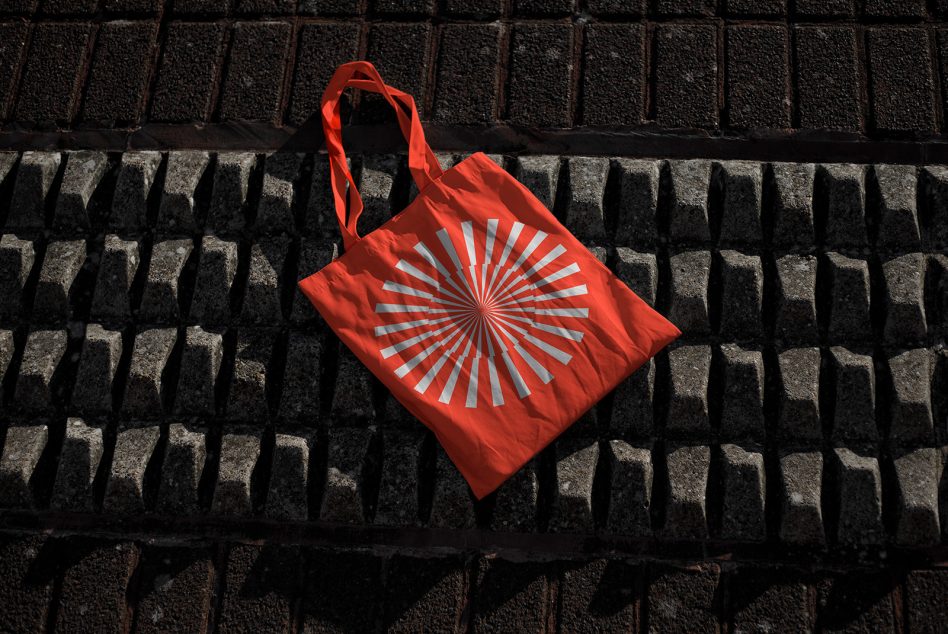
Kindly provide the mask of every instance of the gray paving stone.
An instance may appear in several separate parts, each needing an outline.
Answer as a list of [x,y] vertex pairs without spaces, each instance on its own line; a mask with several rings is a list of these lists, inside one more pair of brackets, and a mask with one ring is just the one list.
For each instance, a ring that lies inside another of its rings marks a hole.
[[686,632],[718,632],[720,627],[716,610],[717,602],[721,592],[721,569],[716,563],[701,562],[691,565],[650,564],[646,581],[649,625],[652,632],[670,632],[680,627]]
[[5,226],[6,231],[37,231],[45,228],[45,209],[46,199],[52,184],[59,170],[62,158],[58,152],[31,152],[22,153],[16,174],[16,178],[8,215]]
[[85,337],[79,363],[76,381],[71,400],[72,407],[83,414],[106,414],[112,411],[113,386],[121,356],[123,347],[121,331],[107,329],[99,324],[87,324],[85,332]]
[[323,349],[320,335],[295,332],[291,332],[288,339],[286,365],[283,379],[279,415],[282,420],[308,425],[315,425],[320,411],[320,401]]
[[762,332],[761,312],[763,301],[763,273],[760,257],[755,255],[746,255],[736,251],[720,251],[722,285],[720,334],[728,340],[741,341],[759,337]]
[[[12,360],[15,349],[13,331],[4,329],[0,329],[0,385],[4,381],[8,369]],[[2,410],[2,403],[0,403],[0,410]]]
[[537,530],[536,519],[539,489],[539,482],[537,474],[537,459],[529,462],[500,486],[497,490],[490,526],[492,530],[499,531],[532,532]]
[[390,219],[393,211],[392,206],[395,181],[399,170],[400,160],[396,155],[364,155],[362,162],[362,167],[359,182],[359,192],[365,205],[357,225],[359,234],[364,235],[376,229]]
[[172,423],[169,427],[168,438],[163,461],[157,501],[157,510],[163,514],[188,516],[199,513],[199,484],[207,455],[205,430],[195,427],[188,427],[179,423]]
[[878,439],[878,430],[875,418],[875,374],[872,356],[859,354],[842,347],[834,347],[830,350],[835,377],[835,420],[833,426],[833,439],[841,441],[874,441]]
[[139,311],[140,318],[152,323],[176,323],[180,316],[179,279],[193,248],[193,243],[189,239],[158,241],[153,245],[146,283]]
[[177,338],[177,330],[173,328],[155,328],[143,330],[136,335],[122,408],[123,414],[130,417],[153,418],[161,415],[164,410],[164,394],[165,388],[162,375]]
[[156,228],[160,233],[175,235],[195,233],[199,230],[199,219],[196,215],[195,202],[195,195],[197,187],[210,162],[210,157],[207,152],[195,151],[171,151],[168,155],[164,184]]
[[130,294],[140,261],[140,244],[134,240],[124,240],[111,233],[105,237],[91,308],[91,318],[102,320],[124,321],[131,317]]
[[760,242],[763,238],[761,219],[763,176],[763,166],[758,162],[728,161],[720,164],[724,187],[724,196],[721,223],[720,241],[724,244],[755,244]]
[[[301,241],[297,272],[297,282],[317,272],[337,258],[340,251],[340,243],[326,242],[322,240],[305,238]],[[318,313],[309,300],[297,286],[294,292],[294,297],[290,317],[290,322],[295,325],[302,325],[310,323],[319,323],[321,319]]]
[[240,316],[241,323],[274,326],[283,322],[283,313],[281,303],[282,277],[290,243],[288,236],[262,238],[251,247],[249,273]]
[[[340,241],[341,237],[335,212],[335,207],[331,188],[329,162],[325,155],[313,155],[313,172],[309,190],[309,195],[305,212],[304,225],[304,232],[310,235],[320,237],[327,241]],[[351,160],[346,163],[351,166]]]
[[471,492],[467,483],[439,443],[436,448],[435,481],[431,514],[429,523],[430,527],[461,530],[475,528],[475,518]]
[[547,209],[552,209],[555,198],[560,168],[560,159],[556,156],[522,156],[517,158],[514,171],[515,178],[530,190]]
[[649,247],[653,245],[657,236],[657,226],[658,200],[661,166],[661,161],[647,160],[616,159],[612,162],[620,182],[620,195],[615,239],[617,244],[639,247]]
[[670,386],[666,430],[672,436],[705,438],[711,431],[708,411],[708,380],[711,364],[711,350],[709,346],[701,345],[675,347],[668,354],[670,374]]
[[723,506],[721,530],[721,538],[745,542],[762,542],[766,537],[765,503],[766,493],[766,480],[763,454],[759,447],[724,444],[721,449],[723,480]]
[[249,430],[243,433],[224,433],[221,443],[218,476],[211,507],[213,514],[237,516],[249,516],[253,509],[251,476],[260,454],[260,445],[261,439],[259,431],[253,432]]
[[0,506],[9,507],[34,508],[34,501],[31,480],[48,441],[48,428],[44,425],[32,425],[30,426],[12,426],[7,429],[6,438],[0,463]]
[[651,535],[651,525],[650,514],[654,471],[650,446],[636,446],[621,440],[609,440],[611,467],[611,496],[606,527],[609,533],[643,537]]
[[6,151],[4,152],[0,152],[0,183],[2,183],[6,180],[7,176],[11,174],[19,158],[19,152],[12,152]]
[[816,168],[813,164],[783,163],[773,163],[772,167],[774,182],[774,221],[773,240],[775,244],[785,246],[797,245],[806,246],[813,245],[815,241],[815,231],[813,207],[813,198]]
[[708,195],[711,177],[711,162],[704,160],[690,160],[686,161],[668,161],[671,179],[670,198],[670,236],[673,242],[706,242],[710,240],[710,234],[708,212]]
[[361,524],[364,520],[364,514],[362,497],[363,471],[365,460],[373,434],[371,430],[350,429],[331,429],[329,433],[328,446],[328,466],[325,489],[321,505],[320,519],[329,522],[355,524]]
[[778,436],[787,442],[806,443],[817,443],[821,440],[822,432],[819,404],[819,387],[821,360],[819,348],[790,348],[780,352],[778,358],[780,374],[779,385],[780,393],[778,423]]
[[706,495],[710,462],[710,449],[706,446],[670,446],[665,449],[668,485],[665,522],[662,535],[673,540],[703,541],[708,538],[706,507]]
[[866,175],[868,169],[865,165],[843,164],[820,165],[819,172],[827,190],[827,214],[824,239],[827,245],[834,247],[843,246],[863,246],[867,244],[865,213]]
[[830,309],[829,328],[830,337],[836,342],[859,341],[870,339],[872,335],[870,316],[870,276],[867,262],[863,259],[847,257],[831,251],[826,257],[826,263],[829,268],[832,290],[832,300]]
[[651,306],[654,306],[657,289],[658,272],[655,254],[638,252],[626,247],[616,248],[617,258],[615,271],[616,275],[632,289],[638,296]]
[[104,512],[125,515],[136,515],[145,512],[145,472],[157,446],[160,434],[159,428],[156,424],[144,427],[120,428],[117,435],[103,506]]
[[920,252],[884,259],[882,266],[885,279],[886,317],[884,335],[886,341],[892,343],[910,343],[924,341],[927,336],[928,328],[925,307],[925,281],[927,270],[927,257]]
[[334,424],[348,420],[363,420],[375,418],[372,389],[373,379],[370,373],[348,348],[340,344],[337,375],[331,406],[331,416]]
[[897,506],[896,542],[901,545],[914,547],[933,546],[939,544],[941,533],[938,498],[939,485],[943,471],[943,460],[939,450],[931,448],[920,448],[897,453],[894,457],[894,468],[897,492]]
[[930,206],[930,217],[928,222],[931,240],[933,244],[940,247],[948,246],[948,167],[940,166],[929,166],[924,168],[928,187]]
[[186,331],[175,400],[175,414],[210,416],[216,412],[215,389],[223,358],[223,338],[221,334],[205,330],[199,326],[190,326]]
[[780,458],[781,496],[782,503],[780,537],[781,541],[792,544],[820,545],[826,542],[822,516],[821,491],[823,472],[823,455],[818,451],[803,451],[801,452],[784,452]]
[[29,412],[48,412],[53,410],[59,386],[54,384],[54,376],[65,354],[68,336],[66,330],[34,330],[29,334],[23,355],[16,385],[15,400],[20,407]]
[[263,183],[257,208],[256,227],[257,231],[265,233],[295,233],[296,225],[293,213],[294,186],[299,174],[304,155],[293,153],[278,152],[267,156],[265,160]]
[[90,512],[94,510],[95,502],[93,495],[93,485],[103,452],[103,431],[101,427],[86,424],[82,419],[71,418],[66,421],[65,435],[60,455],[50,505],[52,509],[60,511]]
[[72,240],[70,241],[54,241],[48,245],[40,273],[34,298],[32,313],[33,321],[43,323],[63,323],[70,315],[70,292],[77,276],[85,263],[87,254],[85,240]]
[[917,205],[918,172],[916,166],[896,165],[874,165],[873,170],[879,191],[878,245],[889,247],[917,248],[921,242]]
[[726,344],[721,346],[724,363],[724,391],[720,427],[721,437],[731,440],[745,438],[763,441],[765,430],[763,412],[764,386],[764,366],[761,351],[745,349],[733,344]]
[[256,155],[249,152],[222,152],[217,155],[212,193],[206,226],[207,230],[223,234],[228,234],[241,231],[244,227],[250,176],[256,163]]
[[889,430],[890,441],[899,446],[910,446],[916,443],[929,443],[934,441],[934,423],[932,409],[931,385],[933,368],[930,352],[926,349],[915,349],[904,351],[897,351],[889,354],[888,363],[892,392],[888,399],[890,411]]
[[839,504],[839,516],[837,540],[844,545],[882,544],[885,537],[882,521],[882,500],[881,477],[878,460],[874,455],[864,455],[847,448],[835,448],[834,453],[837,472]]
[[308,500],[307,493],[309,466],[309,458],[313,443],[312,437],[307,435],[277,433],[275,437],[272,466],[265,510],[266,517],[282,520],[305,521],[308,515]]
[[565,225],[570,232],[581,240],[595,242],[604,239],[606,235],[605,222],[604,195],[610,164],[608,158],[590,157],[571,157],[568,161],[570,199],[567,211]]
[[594,531],[593,502],[593,482],[599,455],[599,446],[597,440],[569,439],[561,439],[555,445],[556,457],[556,475],[557,485],[551,508],[550,530],[556,532],[567,532],[588,533]]
[[11,233],[0,236],[0,295],[6,299],[0,303],[0,319],[6,319],[11,320],[21,316],[23,309],[23,295],[25,286],[35,261],[35,250],[32,241],[19,238]]
[[816,303],[817,260],[815,256],[787,254],[776,258],[776,304],[774,322],[774,334],[778,339],[794,342],[816,342],[818,334]]
[[110,230],[133,232],[143,230],[147,224],[148,201],[162,157],[159,152],[147,151],[145,152],[123,152],[119,167],[108,224]]
[[671,287],[670,292],[669,318],[681,331],[696,335],[710,333],[708,302],[708,287],[711,264],[711,254],[706,251],[689,251],[673,254],[670,258]]
[[421,430],[384,430],[382,434],[383,444],[383,456],[378,498],[374,523],[379,525],[398,526],[410,526],[419,524],[419,464],[424,434]]
[[268,414],[267,397],[268,383],[267,378],[270,368],[274,339],[271,333],[264,331],[241,330],[238,334],[233,372],[226,409],[229,419],[262,425],[267,419]]
[[96,188],[108,169],[108,158],[104,152],[81,151],[66,153],[67,159],[53,217],[54,228],[63,231],[87,231],[92,227],[88,211],[88,205]]
[[202,240],[198,271],[189,316],[203,325],[221,325],[229,322],[231,315],[230,296],[238,264],[238,246],[236,242],[223,240],[214,236],[205,236]]
[[653,359],[649,359],[644,365],[617,386],[614,392],[613,403],[610,425],[612,431],[623,436],[640,437],[650,437],[653,431],[654,415],[653,405],[655,372],[655,363]]

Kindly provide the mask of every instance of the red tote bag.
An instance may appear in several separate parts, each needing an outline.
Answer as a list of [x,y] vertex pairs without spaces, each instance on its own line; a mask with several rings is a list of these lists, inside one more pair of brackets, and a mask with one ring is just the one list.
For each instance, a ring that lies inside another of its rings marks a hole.
[[[338,68],[323,96],[321,108],[336,211],[345,247],[342,257],[300,282],[300,287],[340,339],[416,418],[432,430],[479,500],[497,488],[613,388],[680,334],[678,329],[639,298],[587,250],[532,193],[480,152],[444,172],[427,144],[412,96],[385,85],[372,64],[354,61]],[[394,109],[408,144],[408,166],[420,193],[402,212],[368,235],[360,237],[355,227],[363,206],[343,152],[339,102],[345,87],[380,93]],[[346,218],[346,185],[350,211]]]

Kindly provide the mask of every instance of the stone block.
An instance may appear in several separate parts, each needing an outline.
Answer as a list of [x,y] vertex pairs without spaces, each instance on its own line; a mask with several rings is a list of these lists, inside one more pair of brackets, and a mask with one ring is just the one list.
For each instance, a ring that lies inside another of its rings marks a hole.
[[270,326],[277,325],[283,322],[282,298],[282,280],[290,243],[286,236],[262,238],[251,247],[249,271],[240,317],[241,323],[248,324],[258,324]]
[[891,352],[888,359],[889,376],[891,393],[889,397],[889,437],[891,442],[899,446],[909,446],[919,443],[930,443],[934,441],[934,425],[931,388],[933,370],[931,353],[926,349]]
[[711,162],[704,160],[668,161],[670,176],[670,211],[669,230],[672,243],[692,242],[705,243],[711,239],[708,212],[708,196],[711,178]]
[[878,430],[875,417],[875,374],[872,356],[857,353],[841,347],[833,347],[830,352],[835,379],[835,420],[833,426],[833,439],[841,441],[861,441],[872,442],[878,439]]
[[648,574],[647,593],[649,625],[654,632],[669,632],[681,630],[692,632],[718,632],[718,601],[720,577],[720,569],[716,563],[704,563],[688,566],[650,565]]
[[880,165],[873,166],[873,172],[878,190],[878,201],[879,209],[877,242],[879,246],[898,248],[918,248],[922,242],[917,207],[918,173],[916,166],[896,165]]
[[[655,118],[658,124],[666,128],[699,129],[717,129],[719,125],[719,113],[718,96],[720,78],[718,64],[718,29],[710,23],[662,23],[655,31],[653,49],[656,82],[654,96]],[[699,12],[704,14],[713,13],[713,2],[708,0],[689,0],[690,8],[700,6]],[[661,0],[659,7],[660,13],[679,13],[679,11],[662,11],[662,6],[680,3]]]
[[87,254],[86,242],[82,240],[57,241],[48,244],[35,293],[32,311],[33,321],[43,323],[63,323],[71,316],[72,308],[70,302],[73,286],[86,260]]
[[562,439],[556,443],[556,494],[553,499],[550,522],[550,530],[556,532],[590,533],[594,531],[593,502],[593,483],[599,456],[598,442],[594,440],[570,439]]
[[763,273],[760,257],[755,255],[746,255],[736,251],[720,251],[722,281],[720,319],[720,334],[728,340],[745,340],[757,337],[762,333]]
[[882,522],[882,493],[881,476],[878,459],[874,455],[862,454],[846,448],[835,448],[834,452],[835,464],[838,486],[839,517],[837,539],[840,544],[850,546],[882,544],[886,538]]
[[89,204],[94,192],[108,169],[108,158],[104,152],[90,151],[79,151],[66,154],[67,159],[53,216],[53,226],[57,231],[74,232],[88,231],[93,224],[89,212]]
[[764,392],[764,367],[762,355],[759,350],[743,349],[732,343],[720,346],[724,364],[724,390],[720,426],[721,438],[732,439],[746,438],[763,441],[765,433],[763,410]]
[[95,503],[93,485],[103,453],[103,430],[100,426],[87,425],[82,419],[71,418],[66,421],[65,435],[59,459],[50,505],[53,510],[61,511],[88,512],[95,510]]
[[613,432],[624,436],[629,435],[633,437],[651,437],[654,427],[654,412],[653,405],[655,374],[655,363],[653,359],[649,359],[646,363],[630,376],[617,386],[613,393],[613,407],[610,422],[610,427]]
[[155,178],[163,156],[158,152],[146,151],[144,152],[123,152],[119,166],[108,223],[109,230],[124,232],[136,232],[144,230],[147,224],[148,205]]
[[475,519],[472,494],[466,481],[439,444],[436,448],[435,480],[431,514],[429,524],[432,528],[443,528],[460,530],[475,528]]
[[211,416],[216,412],[216,387],[223,357],[223,338],[221,334],[207,331],[199,326],[187,327],[183,349],[174,410],[176,414]]
[[330,429],[328,441],[328,467],[325,486],[319,518],[327,522],[350,524],[362,524],[364,520],[364,507],[362,498],[364,465],[374,433],[367,429]]
[[537,473],[537,458],[529,462],[500,486],[497,490],[491,522],[491,529],[497,531],[536,532],[536,519],[539,489],[539,481]]
[[211,199],[206,225],[206,229],[220,235],[227,235],[241,231],[244,227],[250,176],[256,164],[256,155],[249,152],[222,152],[217,155]]
[[821,360],[820,349],[814,348],[795,348],[782,351],[778,354],[779,376],[778,435],[783,441],[807,444],[818,444],[822,437],[822,428],[819,403],[819,393]]
[[294,191],[303,158],[302,154],[278,152],[267,156],[265,161],[263,182],[259,200],[257,205],[256,230],[263,233],[296,233],[296,224],[293,211]]
[[30,151],[22,153],[16,174],[16,179],[5,227],[6,231],[40,231],[46,226],[46,200],[54,180],[59,171],[62,159],[61,154],[57,152],[37,152]]
[[157,509],[163,513],[173,515],[193,515],[199,513],[199,485],[204,468],[207,455],[206,440],[206,432],[199,428],[191,428],[179,423],[169,424],[168,439],[162,464],[162,471],[157,500]]
[[680,330],[696,335],[710,333],[708,291],[711,263],[711,254],[706,251],[687,251],[671,255],[670,260],[671,285],[668,317]]
[[298,282],[317,272],[333,261],[339,256],[340,248],[340,242],[328,242],[318,239],[304,238],[300,244],[297,272],[297,285],[295,289],[290,315],[290,322],[294,325],[319,324],[323,323],[321,317],[312,304],[299,287]]
[[156,229],[159,233],[167,235],[185,235],[195,233],[201,228],[195,205],[195,196],[197,188],[210,162],[210,156],[206,151],[188,151],[173,151],[168,153],[167,165]]
[[7,320],[13,320],[21,316],[23,311],[23,295],[26,283],[34,264],[35,258],[35,250],[32,241],[19,238],[12,234],[5,234],[0,237],[0,296],[4,297],[6,301],[0,302],[0,319]]
[[711,367],[711,351],[709,346],[696,345],[673,348],[668,354],[670,377],[669,401],[666,424],[666,429],[669,435],[702,438],[708,436],[711,430],[708,411],[708,379]]
[[940,450],[929,448],[910,450],[897,452],[893,459],[897,493],[897,519],[895,535],[897,543],[902,546],[915,547],[934,546],[939,543],[941,535],[938,498],[939,486],[943,471],[943,462]]
[[132,317],[131,296],[132,287],[140,262],[140,251],[139,242],[134,240],[123,240],[115,234],[106,235],[99,261],[99,268],[91,308],[91,315],[94,319],[123,322]]
[[220,631],[285,632],[290,630],[293,622],[293,606],[298,601],[301,560],[300,547],[275,543],[262,545],[237,543],[231,546],[227,553],[226,567],[219,573],[224,576],[216,625]]
[[867,167],[863,165],[843,164],[820,165],[820,175],[827,192],[826,222],[824,238],[827,245],[834,247],[859,247],[867,245],[867,238],[865,212],[866,198],[866,181]]
[[665,449],[668,485],[663,535],[670,540],[695,541],[705,541],[708,536],[706,497],[710,464],[710,448],[704,445],[681,446],[671,445]]
[[240,516],[249,516],[253,510],[252,474],[259,458],[261,437],[259,431],[248,431],[240,433],[224,433],[222,438],[219,459],[218,476],[212,502],[212,512],[219,515]]
[[515,163],[514,176],[538,198],[543,205],[549,209],[553,208],[560,171],[560,158],[556,156],[544,156],[522,156],[517,158]]
[[146,511],[145,489],[145,472],[158,444],[160,433],[158,425],[141,427],[121,427],[117,434],[108,482],[102,509],[108,513],[124,515],[137,515]]
[[68,336],[66,330],[33,330],[28,336],[20,367],[18,380],[16,384],[15,403],[28,412],[49,412],[53,410],[58,400],[61,387],[56,380],[58,369],[63,360],[66,350]]
[[[280,119],[283,87],[283,74],[273,69],[284,69],[290,46],[292,26],[288,21],[268,21],[236,22],[232,27],[227,72],[222,81],[219,117],[224,120],[256,121],[274,124]],[[295,2],[287,3],[283,6],[289,6],[291,11]]]
[[620,196],[615,237],[617,244],[638,247],[649,247],[653,245],[657,236],[657,220],[661,165],[660,161],[648,160],[615,159],[612,166],[617,172],[620,184]]
[[234,241],[226,241],[213,236],[206,236],[202,239],[198,270],[190,312],[190,317],[204,325],[219,325],[228,323],[231,316],[231,292],[238,264],[238,244]]
[[32,487],[32,479],[48,440],[48,428],[44,425],[34,425],[30,426],[11,426],[7,429],[5,442],[0,460],[0,506],[8,507],[33,508],[35,503]]
[[13,330],[0,329],[0,385],[4,380],[12,360],[15,349]]
[[927,257],[920,252],[885,259],[882,264],[885,284],[886,317],[884,331],[885,340],[890,343],[907,343],[922,342],[926,339],[928,332],[925,305],[925,282],[927,271]]
[[289,333],[286,362],[279,412],[279,417],[284,420],[307,425],[315,425],[320,409],[320,401],[323,354],[321,337],[319,335],[296,332]]
[[943,600],[948,593],[948,571],[940,570],[916,570],[908,572],[903,583],[903,593],[906,619],[912,631],[936,632],[942,627],[948,617],[948,604]]
[[816,170],[814,164],[802,163],[773,163],[772,167],[774,190],[774,201],[773,240],[775,244],[783,246],[812,246],[815,240],[815,230],[813,206],[814,187]]
[[122,408],[123,414],[133,417],[152,418],[159,416],[164,411],[165,389],[163,374],[177,339],[177,330],[173,328],[154,328],[140,331],[135,340]]
[[109,414],[112,410],[114,383],[123,348],[121,331],[106,329],[98,324],[87,324],[82,352],[80,358],[76,381],[71,398],[72,407],[85,414]]
[[[207,548],[184,546],[145,545],[139,571],[140,579],[135,597],[138,617],[135,623],[135,631],[139,634],[161,634],[168,631],[190,632],[199,631],[206,627],[214,588],[215,571],[212,551]],[[174,610],[167,610],[168,605],[176,606]]]
[[651,253],[643,253],[634,251],[626,247],[616,247],[617,258],[615,269],[616,275],[624,282],[646,303],[654,307],[657,291],[658,268],[655,255]]
[[766,497],[766,482],[764,458],[759,447],[724,444],[720,448],[723,477],[723,507],[721,529],[721,538],[742,542],[763,542],[766,537],[765,503]]
[[[443,28],[433,105],[433,119],[442,123],[476,124],[492,123],[495,119],[498,103],[498,92],[503,89],[498,86],[497,75],[498,62],[502,57],[502,32],[499,24],[448,24]],[[448,5],[452,5],[455,0],[449,0]]]
[[193,248],[193,241],[186,239],[157,242],[153,245],[149,268],[143,296],[139,310],[139,317],[151,323],[176,323],[180,315],[179,280]]
[[816,342],[818,334],[816,303],[817,260],[815,256],[788,254],[776,258],[776,301],[774,321],[774,336],[782,340],[793,342]]
[[823,522],[821,499],[823,472],[823,457],[820,451],[784,452],[780,457],[781,524],[780,529],[780,540],[790,544],[821,545],[826,541]]
[[330,410],[333,424],[348,420],[364,421],[375,417],[375,407],[373,403],[373,377],[361,362],[345,346],[340,346],[335,387]]
[[596,242],[604,239],[606,234],[605,223],[604,197],[609,168],[609,159],[597,157],[574,157],[569,159],[568,164],[570,199],[566,215],[565,227],[575,236],[585,242]]
[[761,221],[763,178],[762,164],[750,162],[729,161],[720,164],[721,177],[724,185],[723,205],[720,232],[720,243],[725,244],[759,244],[763,236]]
[[420,464],[422,445],[425,436],[420,430],[404,431],[385,430],[382,434],[383,452],[379,490],[374,523],[378,525],[399,526],[410,526],[419,524],[419,510]]
[[542,631],[548,617],[548,603],[549,590],[545,564],[537,561],[514,561],[493,557],[484,557],[477,561],[472,580],[473,601],[479,606],[472,618],[473,631],[498,631],[512,626],[519,631]]
[[271,472],[265,510],[266,517],[280,520],[305,521],[308,515],[308,498],[307,491],[311,449],[313,444],[313,439],[307,435],[276,433],[275,439]]
[[273,334],[267,331],[242,330],[238,334],[233,373],[226,408],[228,419],[262,425],[268,418],[268,406],[267,393],[273,387],[268,384],[268,375],[270,371],[274,340]]
[[860,341],[871,339],[872,333],[870,314],[870,277],[867,260],[859,258],[851,258],[832,251],[826,255],[826,264],[829,268],[832,292],[829,321],[829,335],[835,342]]
[[609,440],[611,467],[611,496],[606,524],[609,533],[641,537],[645,537],[651,534],[651,521],[650,517],[654,471],[650,447],[633,445],[621,440]]

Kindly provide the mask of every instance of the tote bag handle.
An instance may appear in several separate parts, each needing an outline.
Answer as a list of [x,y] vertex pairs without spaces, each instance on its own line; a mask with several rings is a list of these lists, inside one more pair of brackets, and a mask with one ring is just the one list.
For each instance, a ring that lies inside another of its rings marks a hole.
[[[322,96],[321,113],[326,145],[330,164],[331,185],[337,217],[346,249],[350,248],[360,239],[357,230],[357,222],[363,210],[363,204],[348,166],[342,143],[342,129],[340,113],[340,99],[343,91],[349,87],[371,92],[380,93],[395,110],[401,130],[408,142],[408,158],[409,168],[419,191],[423,191],[431,182],[441,177],[442,169],[430,147],[426,143],[423,130],[413,98],[408,94],[385,84],[372,64],[363,60],[341,65],[336,71]],[[344,193],[346,182],[349,187],[349,216],[347,221]]]

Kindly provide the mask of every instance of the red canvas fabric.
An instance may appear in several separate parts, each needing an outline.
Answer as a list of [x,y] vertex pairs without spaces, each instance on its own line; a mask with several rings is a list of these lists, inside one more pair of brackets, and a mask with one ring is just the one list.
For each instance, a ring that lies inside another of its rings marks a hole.
[[[346,252],[327,267],[301,281],[300,287],[341,340],[417,419],[431,429],[479,499],[492,492],[619,383],[680,334],[677,328],[645,303],[603,265],[524,187],[480,152],[443,173],[426,142],[411,96],[385,85],[370,63],[354,62],[340,66],[323,96],[322,113],[336,207]],[[347,86],[381,93],[396,110],[400,125],[409,142],[409,166],[420,192],[410,205],[380,228],[361,238],[355,228],[362,206],[342,148],[338,98]],[[350,213],[347,219],[345,191],[347,182]]]

